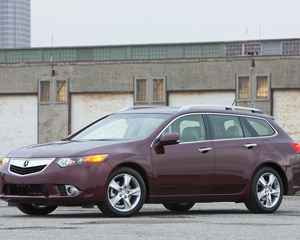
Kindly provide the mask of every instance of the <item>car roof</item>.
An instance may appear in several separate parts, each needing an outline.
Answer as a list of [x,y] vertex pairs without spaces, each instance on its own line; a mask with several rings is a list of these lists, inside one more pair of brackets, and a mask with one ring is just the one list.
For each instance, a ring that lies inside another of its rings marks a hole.
[[135,106],[126,108],[120,110],[114,114],[126,114],[139,113],[154,114],[158,113],[159,114],[168,114],[170,115],[176,112],[181,108],[177,107],[161,106],[160,106]]
[[115,113],[116,114],[130,114],[134,113],[157,114],[167,114],[171,115],[173,114],[180,115],[190,113],[217,113],[226,114],[243,115],[247,116],[260,117],[270,119],[274,119],[272,116],[266,115],[262,113],[259,109],[251,108],[247,108],[235,106],[212,105],[187,105],[182,107],[158,106],[134,106],[125,108]]

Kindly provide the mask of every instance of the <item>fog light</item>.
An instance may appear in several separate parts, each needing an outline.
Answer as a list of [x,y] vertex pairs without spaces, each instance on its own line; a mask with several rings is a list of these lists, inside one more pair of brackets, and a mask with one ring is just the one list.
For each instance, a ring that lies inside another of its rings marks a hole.
[[71,185],[65,185],[66,191],[68,195],[68,196],[77,194],[79,191],[75,186]]

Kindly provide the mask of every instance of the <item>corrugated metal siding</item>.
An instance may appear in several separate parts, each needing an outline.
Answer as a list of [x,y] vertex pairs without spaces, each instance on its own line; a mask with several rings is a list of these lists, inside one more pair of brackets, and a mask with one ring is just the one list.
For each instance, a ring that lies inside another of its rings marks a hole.
[[192,44],[186,43],[188,44],[162,44],[126,46],[88,47],[68,48],[70,47],[63,48],[25,49],[0,49],[0,63],[33,62],[45,62],[76,61],[108,60],[128,60],[151,59],[185,58],[202,58],[225,57],[224,43],[196,43]]
[[272,43],[262,43],[262,55],[280,55],[282,51],[281,48],[281,42],[274,42]]
[[93,58],[93,53],[92,49],[77,49],[77,55],[76,60],[82,61],[87,60],[92,60]]
[[[201,43],[164,44],[158,44],[118,46],[77,47],[73,48],[67,47],[62,48],[16,49],[0,49],[0,63],[19,62],[50,62],[52,57],[52,62],[67,61],[82,61],[105,60],[128,60],[151,59],[169,59],[192,58],[205,58],[245,56],[260,55],[278,55],[285,54],[290,55],[299,54],[299,39],[287,39],[283,40],[272,40],[236,42],[223,42]],[[292,46],[292,51],[288,49],[282,53],[282,46],[283,42],[286,45]],[[294,47],[298,48],[295,51]]]

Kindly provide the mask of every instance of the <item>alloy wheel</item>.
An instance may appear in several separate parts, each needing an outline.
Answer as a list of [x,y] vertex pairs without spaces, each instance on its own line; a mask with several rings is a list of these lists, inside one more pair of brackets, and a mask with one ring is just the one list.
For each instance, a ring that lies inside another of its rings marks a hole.
[[275,206],[279,200],[281,191],[280,190],[280,184],[276,176],[269,172],[265,172],[267,173],[262,174],[259,179],[258,179],[256,188],[257,196],[258,199],[261,204],[262,205],[266,208],[271,208]]
[[127,212],[130,211],[135,208],[138,203],[139,203],[141,196],[141,190],[140,185],[136,178],[129,174],[124,173],[116,176],[111,180],[108,186],[107,191],[108,199],[110,204],[115,210],[123,212]]

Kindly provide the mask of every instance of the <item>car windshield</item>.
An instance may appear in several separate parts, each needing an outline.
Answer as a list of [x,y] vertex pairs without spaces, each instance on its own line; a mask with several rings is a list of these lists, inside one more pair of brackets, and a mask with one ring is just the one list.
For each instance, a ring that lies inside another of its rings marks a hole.
[[163,121],[170,116],[166,114],[116,114],[114,115],[110,115],[92,125],[75,136],[70,140],[77,141],[105,141],[132,140],[136,140],[145,138],[151,134]]

